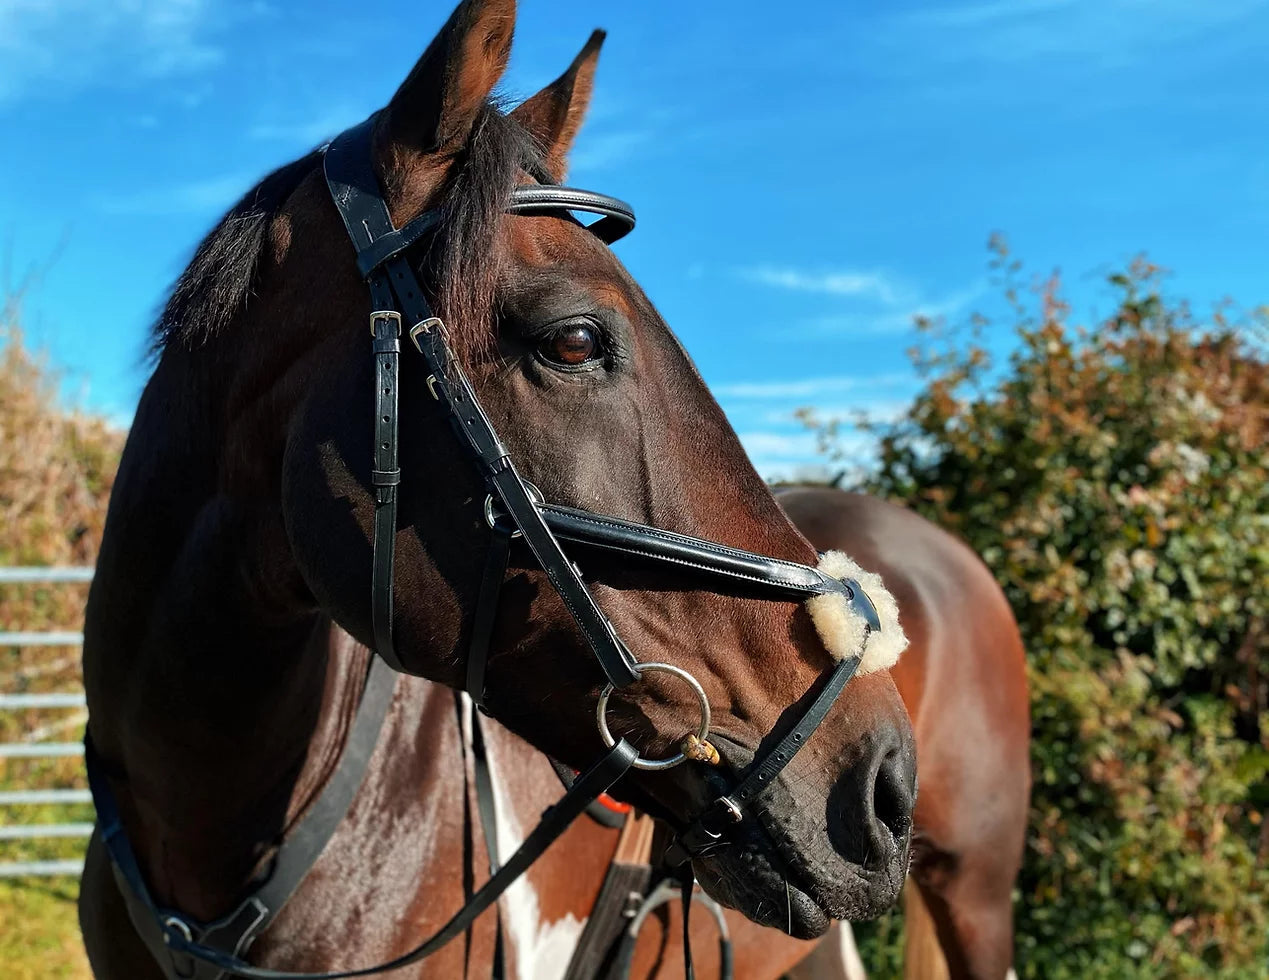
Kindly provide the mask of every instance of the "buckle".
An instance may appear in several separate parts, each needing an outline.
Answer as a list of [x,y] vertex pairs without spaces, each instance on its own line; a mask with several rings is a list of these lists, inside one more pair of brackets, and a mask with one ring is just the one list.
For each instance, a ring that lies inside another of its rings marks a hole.
[[412,326],[409,331],[409,337],[416,347],[422,354],[422,345],[418,337],[422,334],[430,334],[434,329],[444,335],[445,331],[445,325],[439,317],[429,317]]
[[377,327],[380,321],[387,321],[395,323],[396,328],[394,336],[399,337],[402,331],[402,318],[400,312],[393,310],[377,310],[370,313],[370,332],[372,337],[377,337]]

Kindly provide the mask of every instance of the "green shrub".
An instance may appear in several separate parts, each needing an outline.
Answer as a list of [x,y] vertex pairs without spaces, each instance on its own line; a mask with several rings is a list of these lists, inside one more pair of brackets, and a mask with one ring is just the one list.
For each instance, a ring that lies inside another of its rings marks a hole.
[[[1269,717],[1265,653],[1269,638],[1269,486],[1266,449],[1269,371],[1254,321],[1235,326],[1219,312],[1206,324],[1161,293],[1161,271],[1141,260],[1108,280],[1117,298],[1111,314],[1089,330],[1073,325],[1056,277],[1025,291],[1017,287],[1018,268],[998,241],[994,263],[1008,301],[1012,354],[997,363],[984,345],[991,322],[979,316],[959,328],[922,322],[923,345],[912,353],[926,383],[910,409],[898,423],[864,425],[879,436],[880,461],[863,488],[901,501],[966,539],[996,573],[1017,615],[1028,648],[1033,720],[1034,792],[1017,911],[1017,959],[1020,976],[1037,978],[1264,977],[1269,961],[1269,829]],[[826,450],[834,451],[837,429],[811,417]]]

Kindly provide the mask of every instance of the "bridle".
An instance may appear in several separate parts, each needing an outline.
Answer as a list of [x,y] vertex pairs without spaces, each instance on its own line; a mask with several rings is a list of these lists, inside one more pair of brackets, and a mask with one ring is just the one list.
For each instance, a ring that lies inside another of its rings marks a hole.
[[[356,792],[365,762],[338,767],[338,800],[317,803],[321,827],[305,835],[318,843],[302,851],[307,860],[281,861],[285,883],[259,888],[226,920],[202,927],[152,901],[90,743],[87,756],[100,827],[139,931],[170,977],[218,977],[224,972],[253,980],[336,980],[398,969],[423,959],[466,930],[592,802],[633,769],[665,770],[691,759],[709,761],[710,708],[703,689],[692,675],[676,665],[637,661],[595,601],[564,544],[592,553],[666,565],[700,580],[704,587],[740,589],[755,598],[795,601],[835,593],[868,623],[863,635],[881,628],[876,610],[857,582],[832,578],[814,567],[760,555],[645,525],[549,503],[519,473],[452,352],[444,325],[431,311],[407,253],[441,224],[438,210],[430,210],[398,229],[393,226],[372,166],[371,146],[375,115],[337,137],[324,152],[326,183],[355,249],[358,267],[368,284],[375,385],[374,402],[372,625],[376,654],[396,672],[410,672],[397,655],[393,635],[393,581],[398,491],[402,478],[398,456],[399,357],[404,333],[424,360],[427,388],[488,489],[482,506],[491,541],[478,595],[467,663],[466,689],[477,706],[483,706],[490,641],[513,539],[521,538],[564,602],[607,679],[597,705],[597,725],[607,750],[546,814],[521,845],[437,934],[391,962],[352,971],[295,973],[251,966],[241,958],[251,940],[272,920],[326,842]],[[686,914],[692,859],[723,846],[753,801],[805,745],[860,664],[863,648],[828,671],[815,698],[781,739],[756,756],[732,791],[719,797],[675,836],[665,856],[683,877]],[[653,671],[671,674],[689,685],[700,704],[700,723],[671,758],[648,759],[609,732],[605,712],[611,696]],[[634,228],[634,211],[616,198],[567,187],[530,184],[513,190],[507,212],[566,217],[578,212],[600,216],[587,230],[609,245]],[[391,696],[391,675],[374,662],[354,727],[370,732],[371,746]],[[242,918],[243,928],[225,926]]]

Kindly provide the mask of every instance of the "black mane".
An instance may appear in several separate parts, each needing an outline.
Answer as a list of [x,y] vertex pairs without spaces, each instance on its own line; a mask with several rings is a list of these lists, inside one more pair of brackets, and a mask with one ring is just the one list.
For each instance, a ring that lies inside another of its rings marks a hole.
[[272,218],[321,157],[315,149],[302,158],[286,165],[268,175],[235,204],[198,246],[192,259],[173,285],[163,312],[154,326],[154,347],[160,349],[173,344],[195,349],[214,337],[245,308],[255,285],[257,269]]
[[[444,218],[428,258],[439,311],[462,347],[470,346],[479,332],[484,332],[492,308],[496,266],[489,255],[501,215],[521,171],[543,182],[551,182],[539,147],[521,126],[492,104],[483,107],[442,194]],[[221,333],[248,305],[257,285],[258,271],[272,219],[307,174],[320,164],[321,152],[316,150],[268,175],[228,212],[199,245],[190,263],[174,283],[164,309],[153,330],[156,351],[174,344],[193,349]]]

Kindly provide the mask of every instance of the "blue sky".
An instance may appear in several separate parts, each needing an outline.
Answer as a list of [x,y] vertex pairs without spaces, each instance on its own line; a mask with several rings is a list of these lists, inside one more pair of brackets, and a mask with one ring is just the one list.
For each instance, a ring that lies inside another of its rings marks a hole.
[[[505,93],[525,97],[560,72],[596,25],[609,29],[590,118],[574,156],[572,182],[622,196],[636,205],[641,227],[617,249],[696,359],[764,475],[785,474],[813,457],[813,443],[791,416],[801,404],[832,414],[858,408],[897,409],[916,387],[906,356],[913,312],[961,316],[988,303],[984,244],[1000,230],[1032,270],[1063,269],[1078,313],[1092,313],[1104,295],[1097,276],[1141,250],[1175,271],[1172,290],[1203,305],[1227,295],[1246,307],[1269,301],[1269,91],[1263,63],[1269,43],[1269,3],[1234,0],[958,0],[876,3],[805,0],[799,3],[523,0]],[[126,422],[145,381],[145,334],[167,286],[216,217],[261,175],[360,118],[386,100],[452,8],[448,2],[229,2],[206,0],[0,0],[0,269],[11,284],[54,259],[26,300],[26,331],[65,371],[67,391],[81,403]]]

